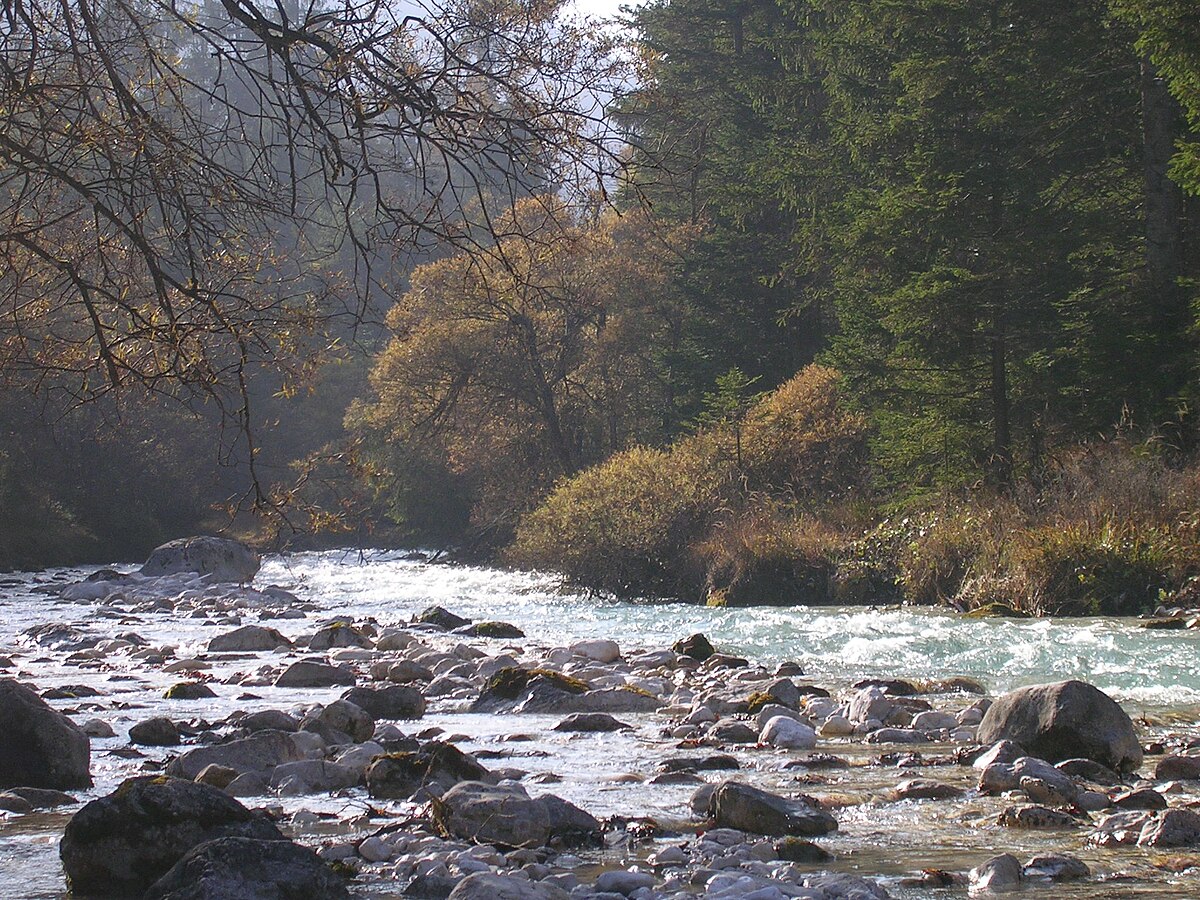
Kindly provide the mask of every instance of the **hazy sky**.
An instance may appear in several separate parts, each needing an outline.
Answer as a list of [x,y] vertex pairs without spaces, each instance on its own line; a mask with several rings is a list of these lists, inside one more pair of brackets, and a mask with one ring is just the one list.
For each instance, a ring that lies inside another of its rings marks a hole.
[[576,0],[575,5],[580,11],[592,16],[606,17],[615,16],[622,5],[636,6],[640,5],[641,0]]

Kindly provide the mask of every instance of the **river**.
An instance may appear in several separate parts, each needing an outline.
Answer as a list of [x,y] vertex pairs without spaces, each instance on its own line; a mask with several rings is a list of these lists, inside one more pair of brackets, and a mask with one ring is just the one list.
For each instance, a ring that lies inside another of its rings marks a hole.
[[[434,603],[473,620],[504,620],[526,631],[525,649],[563,646],[582,638],[614,638],[625,651],[664,648],[685,635],[703,631],[718,648],[769,666],[795,660],[806,672],[805,680],[836,692],[865,677],[907,678],[919,682],[951,676],[976,678],[994,695],[1024,684],[1073,678],[1089,681],[1115,697],[1151,737],[1173,729],[1195,730],[1200,708],[1200,630],[1153,631],[1122,619],[973,620],[940,610],[880,608],[786,608],[710,609],[682,603],[619,603],[565,591],[548,575],[426,562],[414,553],[349,551],[267,557],[255,584],[283,586],[311,606],[306,618],[271,621],[289,637],[312,632],[316,622],[337,614],[395,625]],[[82,579],[94,569],[78,568],[0,576],[0,655],[13,655],[17,667],[5,673],[44,688],[83,683],[101,688],[103,696],[85,701],[53,701],[79,719],[98,716],[111,723],[117,735],[92,741],[95,788],[79,795],[83,801],[110,791],[122,779],[163,758],[165,751],[149,751],[145,760],[127,760],[110,752],[125,745],[129,725],[155,714],[214,721],[247,704],[242,691],[224,690],[215,698],[181,706],[161,695],[179,677],[119,659],[84,668],[64,663],[63,654],[33,653],[19,637],[26,628],[50,622],[77,623],[109,635],[132,630],[155,646],[170,645],[178,655],[202,655],[207,640],[224,629],[210,619],[143,610],[134,615],[95,604],[61,601],[53,587]],[[838,814],[843,827],[830,842],[843,870],[883,876],[895,897],[948,896],[943,892],[898,887],[898,876],[928,867],[970,868],[984,851],[1065,849],[1081,855],[1103,876],[1132,872],[1132,879],[1040,893],[1046,897],[1200,897],[1200,880],[1183,864],[1183,874],[1162,874],[1155,859],[1137,850],[1085,851],[1080,833],[1053,838],[979,827],[995,801],[977,797],[945,814],[928,815],[918,804],[876,802],[877,796],[898,779],[894,770],[865,767],[835,786],[848,806]],[[685,821],[690,787],[648,785],[622,776],[650,770],[665,753],[661,722],[652,715],[638,716],[636,732],[590,740],[567,740],[549,730],[558,717],[497,717],[466,713],[462,703],[434,703],[421,726],[435,725],[460,735],[460,746],[468,750],[502,746],[517,729],[532,738],[510,762],[534,773],[552,771],[563,780],[552,789],[597,815],[650,815],[669,821]],[[0,898],[48,898],[65,896],[56,843],[67,813],[18,816],[0,813]],[[366,807],[363,799],[295,798],[271,801],[288,810]],[[255,688],[262,705],[295,705],[285,689]],[[749,763],[781,784],[781,762]],[[387,884],[358,887],[360,896],[393,896]],[[852,759],[866,758],[866,745],[832,747]],[[327,702],[339,691],[312,691],[304,700]],[[218,684],[231,664],[217,661],[211,673]],[[952,775],[967,788],[974,773],[964,767]]]

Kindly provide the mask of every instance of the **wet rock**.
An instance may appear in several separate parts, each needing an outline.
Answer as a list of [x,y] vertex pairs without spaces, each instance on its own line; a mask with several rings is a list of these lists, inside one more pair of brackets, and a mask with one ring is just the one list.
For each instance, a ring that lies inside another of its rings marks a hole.
[[554,731],[591,733],[596,732],[609,732],[621,730],[631,730],[632,726],[622,722],[607,713],[577,713],[569,716],[554,727]]
[[473,757],[446,743],[431,741],[413,752],[393,753],[378,757],[366,768],[366,784],[371,797],[389,799],[409,799],[420,793],[439,797],[457,783],[465,781],[494,781],[490,772]]
[[469,781],[459,783],[445,793],[434,807],[435,820],[444,831],[462,839],[494,844],[505,847],[539,847],[551,844],[570,846],[596,842],[600,834],[600,824],[587,813],[559,798],[549,795],[535,799],[530,798],[524,788],[515,784],[494,785]]
[[412,682],[431,682],[434,678],[434,672],[428,667],[412,660],[401,660],[386,665],[385,676],[386,680],[399,684],[408,684]]
[[794,719],[782,716],[777,716],[770,719],[764,726],[759,736],[759,742],[777,747],[791,749],[811,749],[816,746],[816,733],[812,728]]
[[316,733],[330,743],[359,743],[371,739],[375,730],[375,722],[371,715],[360,707],[346,700],[337,700],[306,715],[300,724],[300,730]]
[[1047,880],[1053,882],[1058,882],[1088,878],[1091,873],[1089,868],[1081,859],[1065,854],[1049,854],[1032,857],[1023,867],[1023,876],[1027,879]]
[[272,822],[252,812],[216,788],[174,778],[143,777],[126,780],[115,792],[85,805],[67,824],[60,846],[60,854],[70,889],[78,895],[140,894],[162,876],[192,848],[214,838],[237,836],[272,841],[284,839]]
[[1011,764],[995,763],[989,766],[981,773],[979,787],[983,793],[998,794],[1014,790],[1022,790],[1036,802],[1073,803],[1080,792],[1079,788],[1071,778],[1044,761],[1030,757],[1021,757]]
[[25,799],[11,792],[0,792],[0,811],[10,812],[20,814],[27,814],[33,811],[32,805]]
[[939,800],[956,799],[963,796],[964,791],[955,786],[927,779],[912,779],[901,782],[896,788],[893,796],[898,800]]
[[323,760],[304,760],[279,765],[271,771],[268,783],[271,788],[283,796],[296,796],[337,791],[359,785],[363,779],[362,769]]
[[1021,885],[1023,878],[1023,868],[1018,859],[1010,854],[1003,854],[992,858],[971,870],[969,874],[970,889],[972,893],[999,893],[1017,890]]
[[94,718],[85,721],[81,727],[82,731],[89,737],[94,738],[110,738],[115,736],[115,732],[111,726],[107,722]]
[[921,693],[918,687],[910,682],[899,679],[868,678],[860,680],[852,685],[853,690],[862,690],[868,688],[877,688],[886,694],[895,697],[910,697]]
[[697,757],[676,757],[663,760],[658,766],[665,772],[686,772],[736,770],[740,768],[740,764],[735,757],[724,754],[714,754],[709,756]]
[[239,772],[232,768],[215,764],[209,764],[196,775],[194,780],[198,783],[208,785],[221,790],[225,789],[239,776]]
[[1143,828],[1154,819],[1153,813],[1134,811],[1117,813],[1104,818],[1088,836],[1088,842],[1093,845],[1108,848],[1136,844],[1141,834]]
[[1057,769],[1074,778],[1081,778],[1099,785],[1109,786],[1119,784],[1121,780],[1120,776],[1107,767],[1093,760],[1080,758],[1065,760],[1056,764]]
[[867,737],[867,742],[873,744],[887,743],[900,744],[925,743],[928,739],[923,733],[906,728],[884,727],[873,730]]
[[459,616],[448,611],[442,607],[434,605],[426,608],[413,619],[415,623],[431,625],[447,631],[453,631],[471,624],[471,620]]
[[377,688],[355,687],[344,693],[341,699],[357,706],[369,713],[374,719],[397,720],[406,720],[422,718],[426,709],[426,702],[420,691],[415,687],[397,684]]
[[569,900],[571,894],[556,885],[540,882],[534,883],[525,878],[480,872],[471,875],[461,881],[449,895],[448,900]]
[[733,828],[758,834],[810,836],[825,834],[838,828],[833,816],[818,806],[815,801],[802,795],[795,799],[788,799],[739,782],[725,781],[714,790],[708,811],[718,827]]
[[214,764],[232,769],[240,773],[261,772],[286,762],[299,761],[305,755],[292,734],[274,731],[262,731],[245,738],[224,743],[199,747],[188,751],[170,762],[165,772],[171,776],[192,780],[207,766]]
[[1155,768],[1154,777],[1158,780],[1195,780],[1200,779],[1200,756],[1168,755],[1158,762]]
[[355,675],[350,669],[309,660],[299,660],[287,668],[275,681],[275,686],[300,688],[311,687],[329,687],[355,684]]
[[129,738],[132,743],[148,746],[178,746],[182,741],[182,737],[178,727],[167,717],[152,717],[132,726],[129,731]]
[[1153,789],[1140,789],[1128,791],[1118,794],[1112,798],[1112,805],[1120,809],[1129,810],[1165,810],[1168,805],[1165,797]]
[[164,699],[175,700],[195,700],[212,698],[218,696],[206,683],[193,681],[191,682],[181,682],[171,686],[164,694]]
[[593,889],[598,892],[617,894],[627,898],[637,890],[654,887],[656,879],[648,873],[617,870],[611,870],[603,873],[596,879]]
[[1030,753],[1052,762],[1078,757],[1093,759],[1120,773],[1130,772],[1141,766],[1143,755],[1132,721],[1116,702],[1095,687],[1080,681],[1072,680],[1051,684],[1020,688],[1000,698],[988,709],[979,727],[978,738],[984,743],[1007,739],[1021,744]]
[[713,646],[703,634],[697,633],[675,642],[671,649],[677,654],[702,662],[708,661],[716,652]]
[[1041,806],[1010,806],[1003,810],[997,818],[997,824],[1007,827],[1032,830],[1051,829],[1069,829],[1078,828],[1082,823],[1071,814]]
[[141,568],[140,574],[154,577],[182,573],[193,573],[209,576],[212,581],[242,583],[251,581],[259,570],[260,561],[256,553],[248,547],[236,541],[208,536],[197,536],[171,541],[155,549]]
[[290,648],[293,643],[276,629],[255,625],[246,625],[225,634],[216,636],[209,641],[208,650],[212,652],[250,652],[271,651],[281,646]]
[[[478,698],[471,707],[471,712],[508,712],[531,700],[541,707],[551,707],[568,704],[566,697],[586,694],[590,689],[590,684],[547,669],[526,669],[514,666],[509,666],[500,669],[488,678]],[[561,711],[578,711],[565,709]]]
[[100,637],[74,625],[59,623],[45,623],[25,629],[21,634],[22,643],[36,647],[63,652],[73,652],[93,648],[101,641]]
[[1012,741],[1001,740],[988,747],[978,754],[971,763],[972,767],[980,770],[984,770],[993,764],[1011,764],[1020,758],[1028,755],[1024,748]]
[[794,836],[789,836],[774,841],[772,848],[775,855],[779,860],[803,864],[822,864],[834,860],[835,856],[813,842]]
[[249,714],[237,720],[238,727],[250,732],[267,731],[295,732],[299,730],[300,724],[298,719],[280,710],[268,709]]
[[1137,840],[1138,846],[1168,848],[1197,846],[1200,842],[1200,814],[1190,809],[1177,808],[1158,813],[1145,823]]
[[[724,743],[757,743],[762,729],[755,729],[745,722],[733,720],[721,720],[714,724],[709,733],[711,737]],[[768,717],[767,721],[774,717]]]
[[311,637],[308,643],[308,649],[316,651],[327,650],[335,648],[370,648],[374,646],[370,637],[354,626],[338,622],[320,629]]
[[856,723],[862,723],[872,720],[882,723],[887,719],[893,708],[894,703],[879,686],[870,686],[861,689],[852,697],[848,707],[847,718]]
[[50,707],[30,688],[10,679],[0,679],[0,789],[12,787],[32,787],[66,790],[91,787],[90,747],[87,735],[68,718]]
[[61,806],[74,804],[79,801],[73,796],[58,790],[28,787],[15,787],[5,792],[23,800],[34,810],[53,809]]
[[279,900],[337,900],[348,897],[344,879],[335,874],[313,851],[288,840],[264,840],[242,837],[225,837],[200,844],[189,851],[145,893],[143,900]]
[[501,639],[519,639],[525,637],[525,633],[519,628],[509,623],[493,621],[475,623],[455,629],[454,633],[472,637],[479,637]]

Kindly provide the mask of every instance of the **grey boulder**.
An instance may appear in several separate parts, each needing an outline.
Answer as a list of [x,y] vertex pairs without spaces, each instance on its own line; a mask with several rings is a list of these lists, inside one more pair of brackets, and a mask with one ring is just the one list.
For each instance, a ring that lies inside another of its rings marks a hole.
[[491,785],[480,782],[462,782],[447,791],[434,806],[435,820],[445,832],[465,840],[492,844],[507,848],[555,846],[574,846],[598,842],[600,834],[600,824],[594,817],[560,798],[549,795],[534,799],[518,784]]
[[354,685],[356,680],[354,674],[350,669],[309,660],[300,660],[288,667],[275,681],[276,687],[326,687],[346,685]]
[[448,896],[447,900],[567,900],[571,895],[556,885],[508,876],[480,872],[469,876],[461,881]]
[[709,812],[718,827],[726,827],[759,834],[778,836],[786,835],[807,836],[822,835],[837,829],[837,822],[831,814],[817,805],[816,801],[802,795],[795,799],[788,799],[736,781],[725,781],[717,786],[711,796]]
[[0,776],[0,789],[11,787],[33,787],[63,790],[86,788],[92,785],[90,773],[90,748],[88,736],[63,714],[53,709],[30,688],[10,679],[2,679],[0,683]]
[[360,707],[376,719],[400,720],[405,719],[417,719],[424,715],[427,703],[418,689],[409,685],[397,684],[378,688],[356,687],[344,693],[341,699]]
[[67,824],[60,846],[60,855],[71,891],[80,895],[100,894],[105,896],[141,893],[168,871],[181,857],[198,844],[221,837],[238,836],[271,841],[284,840],[280,832],[268,819],[251,812],[227,794],[213,787],[179,779],[147,776],[127,780],[111,794],[86,804]]
[[241,739],[219,744],[198,747],[185,753],[173,760],[166,769],[168,775],[192,780],[208,766],[214,764],[234,770],[240,774],[265,771],[283,763],[301,760],[306,757],[295,738],[289,733],[274,731],[262,731]]
[[251,652],[270,651],[282,646],[291,648],[292,642],[277,630],[273,628],[255,625],[245,625],[225,634],[216,636],[209,641],[208,650],[212,652]]
[[257,573],[261,564],[258,555],[247,546],[237,541],[209,536],[196,536],[174,540],[154,549],[140,571],[143,576],[160,576],[181,573],[194,573],[204,576],[210,576],[213,581],[238,583],[249,582]]
[[981,743],[1010,740],[1020,744],[1032,755],[1054,762],[1075,758],[1092,759],[1119,773],[1130,773],[1142,764],[1143,754],[1132,721],[1118,704],[1094,686],[1075,680],[1021,688],[1002,696],[986,712],[978,730],[978,738]]
[[299,900],[339,900],[348,896],[344,880],[335,874],[313,851],[287,840],[263,840],[239,837],[227,837],[208,841],[194,847],[145,892],[143,900]]

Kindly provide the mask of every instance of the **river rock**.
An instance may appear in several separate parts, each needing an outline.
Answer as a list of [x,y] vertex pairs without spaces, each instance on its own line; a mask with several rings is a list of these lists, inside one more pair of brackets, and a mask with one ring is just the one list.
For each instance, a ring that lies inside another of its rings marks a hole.
[[259,570],[260,562],[258,555],[248,547],[236,541],[208,536],[196,536],[172,541],[160,546],[153,551],[139,572],[143,575],[154,577],[182,573],[193,573],[209,576],[212,581],[243,583],[251,581]]
[[981,792],[989,794],[1000,794],[1007,791],[1022,790],[1036,803],[1073,804],[1080,792],[1079,787],[1071,778],[1043,760],[1030,757],[1021,757],[1011,764],[993,763],[981,773],[979,787]]
[[129,738],[132,743],[150,746],[175,746],[180,744],[182,740],[178,727],[168,718],[159,716],[144,720],[132,726],[129,731]]
[[739,782],[726,781],[718,785],[711,797],[709,811],[717,827],[733,828],[754,833],[777,836],[788,835],[807,836],[822,835],[837,829],[837,823],[833,816],[819,807],[816,802],[802,795],[796,799],[788,799]]
[[1200,844],[1200,814],[1190,809],[1175,808],[1158,813],[1145,823],[1137,840],[1139,846],[1168,848],[1185,847],[1192,847]]
[[299,660],[287,668],[275,681],[275,686],[301,688],[342,686],[343,685],[354,685],[356,680],[354,673],[350,669],[309,660]]
[[75,804],[79,801],[71,795],[58,790],[28,787],[16,787],[4,792],[24,800],[33,810],[52,809],[62,806]]
[[1155,768],[1154,777],[1159,780],[1193,780],[1200,779],[1200,756],[1168,755],[1159,761]]
[[448,896],[446,900],[569,900],[571,894],[556,885],[545,882],[532,882],[525,878],[481,872],[471,875],[459,882]]
[[375,725],[373,717],[361,707],[345,700],[338,700],[314,710],[304,717],[300,724],[300,730],[316,733],[330,743],[360,743],[370,739],[374,733]]
[[816,733],[812,728],[797,720],[786,716],[775,716],[766,722],[759,736],[759,742],[781,748],[794,749],[811,749],[817,745]]
[[165,772],[171,776],[193,780],[207,766],[214,764],[233,769],[239,773],[262,772],[286,762],[297,761],[306,757],[292,734],[278,731],[261,731],[244,738],[224,743],[198,747],[188,751],[170,762]]
[[177,700],[194,700],[214,698],[218,695],[204,682],[196,681],[174,683],[164,694],[164,699]]
[[495,781],[491,773],[474,758],[450,744],[430,740],[414,752],[391,753],[377,758],[366,768],[366,784],[371,797],[389,799],[409,799],[418,794],[440,796],[456,784],[465,781]]
[[169,870],[187,851],[208,840],[233,836],[280,842],[284,837],[268,819],[254,813],[220,790],[180,779],[146,776],[127,780],[111,794],[86,804],[67,824],[60,846],[60,854],[70,890],[79,895],[140,894]]
[[1019,888],[1023,879],[1023,868],[1018,859],[1009,853],[993,857],[969,872],[970,887],[971,893],[1001,893],[1015,890]]
[[264,840],[242,837],[227,837],[208,841],[192,848],[165,874],[148,889],[143,900],[301,900],[338,900],[348,897],[345,880],[338,876],[311,850],[288,840]]
[[1081,860],[1076,857],[1064,854],[1047,854],[1033,857],[1024,864],[1023,874],[1026,879],[1036,879],[1057,882],[1087,878],[1091,873],[1089,867]]
[[1071,814],[1037,805],[1026,806],[1011,806],[1004,809],[997,818],[997,824],[1010,828],[1039,830],[1050,829],[1077,829],[1082,823]]
[[518,639],[526,637],[524,631],[510,623],[498,621],[487,621],[471,624],[455,629],[454,633],[472,637],[479,637],[499,639]]
[[269,786],[283,796],[295,796],[331,792],[356,786],[363,781],[362,769],[324,760],[302,760],[278,765],[270,772]]
[[569,649],[571,653],[604,664],[615,662],[621,657],[620,647],[615,641],[598,639],[596,640],[585,640],[576,642],[570,645]]
[[299,730],[299,720],[289,714],[280,710],[268,709],[248,714],[236,720],[237,726],[245,731],[254,732],[271,730],[291,733]]
[[956,799],[963,796],[964,791],[956,786],[928,779],[911,779],[901,782],[896,788],[893,795],[897,800],[941,800]]
[[656,880],[650,873],[619,870],[610,870],[599,875],[594,884],[593,888],[596,892],[617,894],[626,897],[641,889],[652,888]]
[[710,642],[703,634],[698,633],[675,642],[671,648],[676,654],[703,662],[715,655],[716,651]]
[[471,624],[471,620],[459,616],[448,611],[442,607],[434,605],[426,608],[413,619],[415,623],[431,625],[446,631],[453,631]]
[[873,685],[859,689],[851,699],[848,709],[847,716],[852,722],[863,723],[873,720],[882,723],[887,719],[893,708],[894,704],[882,687]]
[[532,799],[521,785],[510,783],[496,785],[468,781],[457,784],[444,794],[434,808],[435,820],[444,831],[465,840],[494,844],[504,847],[539,847],[548,845],[553,840],[556,845],[576,845],[596,842],[600,834],[600,825],[593,817],[566,801],[551,795]]
[[1141,765],[1143,755],[1132,721],[1116,702],[1095,687],[1080,681],[1069,681],[1021,688],[1003,696],[988,709],[979,727],[978,738],[983,744],[1007,738],[1021,744],[1029,753],[1052,762],[1078,757],[1093,759],[1120,773],[1132,772]]
[[0,679],[0,789],[21,786],[66,790],[87,788],[92,785],[90,773],[90,745],[87,735],[67,717],[53,709],[30,688],[11,679]]
[[208,648],[209,652],[252,652],[271,651],[281,646],[291,648],[293,643],[277,630],[273,628],[255,625],[246,625],[225,634],[216,636],[209,641]]
[[343,694],[341,699],[357,706],[369,713],[374,719],[397,720],[419,719],[425,714],[426,702],[419,689],[408,685],[396,684],[378,688],[354,687]]
[[371,638],[360,630],[351,625],[340,622],[336,622],[317,631],[310,639],[308,643],[308,649],[316,651],[350,647],[368,649],[374,646]]
[[631,730],[631,726],[606,713],[577,713],[569,716],[554,727],[554,731],[591,733],[600,732],[609,732],[621,730]]

